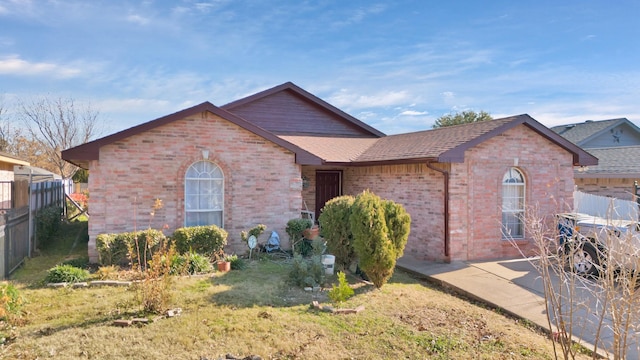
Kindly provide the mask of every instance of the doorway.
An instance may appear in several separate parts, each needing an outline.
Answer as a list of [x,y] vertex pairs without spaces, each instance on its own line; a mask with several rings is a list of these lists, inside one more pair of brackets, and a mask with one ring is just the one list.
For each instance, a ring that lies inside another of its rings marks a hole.
[[322,171],[318,170],[316,173],[316,188],[315,195],[316,193],[315,204],[315,215],[316,222],[319,217],[321,210],[328,201],[334,198],[342,195],[342,171]]

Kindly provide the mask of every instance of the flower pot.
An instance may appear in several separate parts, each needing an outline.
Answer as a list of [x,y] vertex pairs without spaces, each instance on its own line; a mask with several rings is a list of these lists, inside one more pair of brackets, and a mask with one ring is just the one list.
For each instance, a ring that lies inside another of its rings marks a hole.
[[319,236],[319,227],[316,225],[315,224],[312,228],[306,229],[303,232],[304,239],[305,238],[311,240],[312,240]]
[[220,261],[217,263],[218,269],[218,271],[223,272],[227,272],[231,270],[231,262],[227,261]]

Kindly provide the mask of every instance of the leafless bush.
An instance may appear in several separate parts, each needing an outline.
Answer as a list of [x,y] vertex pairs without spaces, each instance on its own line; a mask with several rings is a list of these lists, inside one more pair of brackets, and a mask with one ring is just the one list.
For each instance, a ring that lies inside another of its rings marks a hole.
[[573,234],[565,238],[559,235],[559,218],[554,216],[542,216],[534,209],[529,209],[525,222],[526,235],[533,240],[537,256],[528,259],[538,271],[543,284],[548,327],[553,341],[555,356],[562,359],[575,359],[580,349],[573,340],[578,341],[591,352],[594,359],[603,354],[614,359],[626,359],[630,350],[638,352],[636,333],[639,327],[640,303],[640,280],[636,268],[640,268],[640,236],[635,225],[613,220],[608,216],[602,224],[593,224],[594,231],[579,230],[572,226]]

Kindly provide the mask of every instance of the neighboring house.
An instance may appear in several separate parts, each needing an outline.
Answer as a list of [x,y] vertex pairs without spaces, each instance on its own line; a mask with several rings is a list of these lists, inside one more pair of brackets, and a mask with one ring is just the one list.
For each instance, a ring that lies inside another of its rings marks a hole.
[[18,158],[12,155],[0,151],[0,209],[9,209],[13,208],[12,200],[13,182],[15,178],[14,173],[14,167],[29,166],[29,162]]
[[[240,239],[240,232],[261,223],[278,232],[286,246],[286,222],[299,217],[306,206],[317,215],[326,201],[342,194],[356,195],[366,189],[404,205],[412,218],[411,234],[405,251],[406,255],[425,260],[446,261],[513,257],[519,254],[503,234],[506,230],[525,250],[532,243],[524,229],[521,215],[532,205],[541,217],[568,210],[572,200],[574,166],[597,165],[597,159],[526,115],[522,115],[484,122],[405,134],[387,136],[291,83],[287,83],[218,108],[207,102],[76,147],[63,151],[63,158],[90,171],[89,181],[91,217],[89,224],[89,254],[92,261],[97,261],[95,239],[98,234],[165,226],[168,232],[185,225],[217,224],[229,232],[229,251],[246,252],[246,246]],[[163,200],[163,207],[151,218],[149,214],[155,198]]]
[[593,194],[612,197],[627,200],[634,200],[635,188],[635,181],[640,180],[640,129],[626,118],[595,121],[590,120],[580,123],[556,126],[550,129],[584,149],[599,159],[598,165],[585,167],[576,169],[574,175],[577,188],[581,191]]

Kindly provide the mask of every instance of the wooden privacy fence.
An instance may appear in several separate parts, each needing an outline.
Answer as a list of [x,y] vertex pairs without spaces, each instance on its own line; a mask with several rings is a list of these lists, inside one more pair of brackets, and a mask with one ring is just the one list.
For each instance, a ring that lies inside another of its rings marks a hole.
[[[0,182],[0,195],[4,196],[0,210],[0,279],[6,278],[23,263],[25,258],[30,257],[31,253],[37,246],[37,226],[36,219],[40,211],[49,206],[58,206],[62,209],[64,202],[63,181],[57,180],[29,184],[28,180],[19,180],[9,182]],[[8,191],[5,195],[4,191]]]

